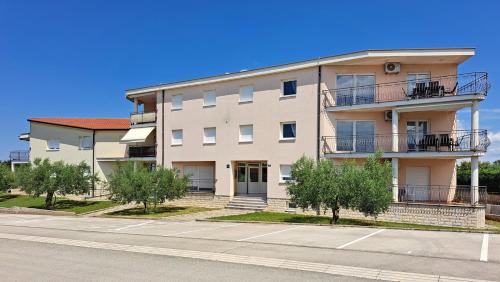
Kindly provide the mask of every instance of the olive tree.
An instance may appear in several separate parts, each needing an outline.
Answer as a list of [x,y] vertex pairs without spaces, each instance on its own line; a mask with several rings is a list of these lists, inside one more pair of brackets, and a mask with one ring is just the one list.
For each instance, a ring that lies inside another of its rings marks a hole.
[[187,186],[188,180],[186,176],[180,176],[176,170],[160,167],[155,170],[151,170],[141,165],[136,165],[132,162],[127,163],[119,166],[117,170],[113,173],[109,182],[110,197],[114,200],[123,203],[128,203],[132,202],[141,203],[144,209],[144,213],[148,213],[148,206],[152,204],[155,212],[158,204],[163,203],[168,200],[172,200],[182,198],[187,191]]
[[14,176],[10,169],[7,165],[0,164],[0,192],[5,191],[6,191],[12,188],[14,184]]

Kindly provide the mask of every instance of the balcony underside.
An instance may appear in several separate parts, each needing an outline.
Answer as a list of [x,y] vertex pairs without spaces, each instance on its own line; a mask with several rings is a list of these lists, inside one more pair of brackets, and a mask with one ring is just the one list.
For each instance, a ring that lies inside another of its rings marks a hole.
[[[485,152],[474,152],[470,151],[468,152],[388,152],[382,153],[382,158],[401,158],[424,159],[428,158],[437,159],[453,159],[468,158],[476,156],[480,157],[484,156]],[[363,159],[375,153],[371,152],[364,152],[342,153],[325,153],[324,156],[326,158],[351,159]]]

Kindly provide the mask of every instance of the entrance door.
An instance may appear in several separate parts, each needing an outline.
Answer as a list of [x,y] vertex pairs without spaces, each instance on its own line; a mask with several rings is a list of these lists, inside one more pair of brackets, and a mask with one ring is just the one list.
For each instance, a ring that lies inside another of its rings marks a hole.
[[247,183],[247,165],[244,163],[238,163],[237,168],[237,189],[236,193],[239,194],[247,194],[248,190]]
[[406,198],[411,201],[426,201],[430,200],[430,171],[429,167],[406,167]]
[[237,194],[265,194],[267,190],[267,163],[238,163],[237,168]]

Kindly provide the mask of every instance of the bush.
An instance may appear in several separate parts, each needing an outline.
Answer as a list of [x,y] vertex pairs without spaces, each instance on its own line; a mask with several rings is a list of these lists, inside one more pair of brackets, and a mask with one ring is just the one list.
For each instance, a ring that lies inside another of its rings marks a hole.
[[10,167],[6,165],[0,164],[0,192],[6,191],[14,187],[14,175],[11,171]]
[[[479,162],[479,185],[486,186],[489,193],[493,192],[500,193],[500,159],[492,163],[488,162]],[[471,185],[471,165],[469,161],[465,161],[457,165],[457,185]]]

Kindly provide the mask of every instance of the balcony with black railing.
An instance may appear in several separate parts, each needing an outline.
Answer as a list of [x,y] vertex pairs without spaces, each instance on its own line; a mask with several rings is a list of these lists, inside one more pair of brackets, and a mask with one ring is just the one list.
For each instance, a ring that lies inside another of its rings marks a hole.
[[17,150],[15,151],[11,151],[9,157],[11,162],[24,163],[30,162],[29,161],[29,151],[27,150]]
[[131,146],[128,148],[129,158],[152,158],[156,157],[156,146]]
[[423,203],[446,204],[464,204],[469,205],[486,204],[488,200],[487,188],[484,186],[471,187],[470,185],[456,185],[452,186],[440,185],[398,185],[398,202],[411,203]]
[[463,74],[434,77],[425,79],[409,80],[368,85],[361,85],[353,87],[331,89],[323,91],[323,104],[325,108],[338,107],[342,107],[358,105],[403,101],[412,101],[426,99],[473,95],[487,95],[490,86],[487,73],[483,72],[476,72]]
[[[329,154],[364,153],[372,153],[378,151],[386,153],[394,152],[403,153],[434,152],[485,152],[490,144],[486,130],[471,131],[463,130],[439,132],[426,133],[428,132],[411,132],[396,134],[378,134],[372,135],[366,134],[350,135],[328,136],[323,136],[323,154]],[[392,144],[397,142],[397,152]]]

